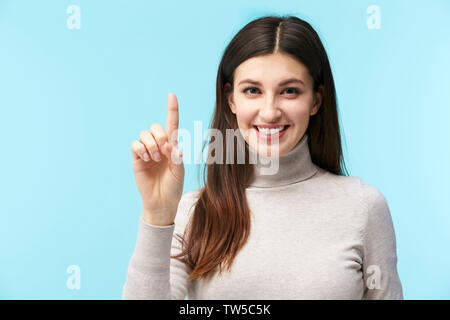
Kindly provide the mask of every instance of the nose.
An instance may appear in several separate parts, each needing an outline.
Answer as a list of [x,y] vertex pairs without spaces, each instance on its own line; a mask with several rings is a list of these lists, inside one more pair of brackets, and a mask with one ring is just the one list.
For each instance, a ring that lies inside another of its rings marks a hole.
[[265,100],[264,105],[260,108],[259,113],[260,116],[262,120],[268,123],[277,122],[280,118],[282,114],[280,109],[277,107],[275,102],[273,98],[267,97]]

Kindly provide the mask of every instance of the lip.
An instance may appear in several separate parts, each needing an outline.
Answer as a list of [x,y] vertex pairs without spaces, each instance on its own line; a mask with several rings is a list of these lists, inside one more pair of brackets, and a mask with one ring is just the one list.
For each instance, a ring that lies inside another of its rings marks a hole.
[[[282,131],[275,134],[267,135],[261,132],[255,126],[254,130],[255,128],[257,135],[258,138],[266,141],[270,141],[274,139],[281,139],[289,129],[291,127],[288,125],[286,126],[289,126]],[[276,128],[281,126],[279,125],[269,125],[267,126],[263,125],[259,126],[258,124],[259,127],[266,128]]]
[[263,128],[277,128],[282,126],[286,126],[289,124],[257,124],[259,125],[255,125],[255,126]]

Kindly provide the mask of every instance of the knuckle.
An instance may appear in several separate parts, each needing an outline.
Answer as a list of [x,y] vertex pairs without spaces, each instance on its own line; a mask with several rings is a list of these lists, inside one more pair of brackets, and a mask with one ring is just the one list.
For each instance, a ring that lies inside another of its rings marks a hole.
[[156,123],[157,124],[152,125],[151,132],[158,145],[162,146],[167,139],[167,134],[164,129],[161,125]]
[[131,148],[133,153],[139,156],[142,156],[145,151],[145,146],[141,143],[137,141],[134,141]]
[[155,137],[159,146],[161,146],[167,141],[167,137],[164,135],[159,136]]
[[153,134],[153,132],[157,132],[161,130],[159,129],[162,129],[162,126],[158,123],[153,123],[150,128],[150,130]]
[[145,147],[138,141],[134,141],[132,144],[132,151],[136,153],[138,153],[144,149]]
[[157,148],[156,144],[152,138],[152,142],[151,142],[147,144],[146,145],[146,149],[151,153],[153,153]]
[[142,144],[139,144],[137,148],[137,153],[142,154],[146,151],[146,147]]
[[156,144],[154,139],[152,135],[149,131],[145,130],[144,130],[141,132],[140,139],[142,143],[147,149],[152,150],[156,148]]
[[148,132],[147,130],[143,130],[143,132],[142,130],[139,136],[142,141],[144,141],[148,139]]

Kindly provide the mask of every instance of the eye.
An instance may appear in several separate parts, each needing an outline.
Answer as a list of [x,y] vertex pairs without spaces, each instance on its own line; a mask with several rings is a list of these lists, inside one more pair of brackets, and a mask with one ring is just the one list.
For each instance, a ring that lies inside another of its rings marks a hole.
[[[255,87],[248,87],[246,88],[241,92],[246,93],[247,93],[248,90],[255,89],[259,91],[259,89]],[[254,94],[249,94],[252,95]]]
[[[299,94],[300,92],[301,91],[297,88],[293,87],[289,87],[285,89],[284,88],[283,92],[290,90],[291,90],[291,92],[287,92],[288,96],[289,95]],[[259,91],[259,89],[255,87],[247,87],[241,92],[245,93],[249,93],[249,95],[254,95],[257,93],[251,93],[250,90],[255,90]]]
[[289,90],[293,90],[293,93],[290,94],[299,94],[300,92],[298,88],[292,87],[288,87],[290,88],[287,88],[283,91]]

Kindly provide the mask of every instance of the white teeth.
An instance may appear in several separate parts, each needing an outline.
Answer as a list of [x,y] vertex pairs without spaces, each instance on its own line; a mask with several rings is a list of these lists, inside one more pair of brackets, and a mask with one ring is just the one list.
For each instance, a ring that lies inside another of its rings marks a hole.
[[270,128],[272,129],[267,128],[263,128],[257,127],[259,131],[267,135],[270,135],[275,134],[279,132],[285,128],[285,126],[280,126],[282,127],[274,128]]

